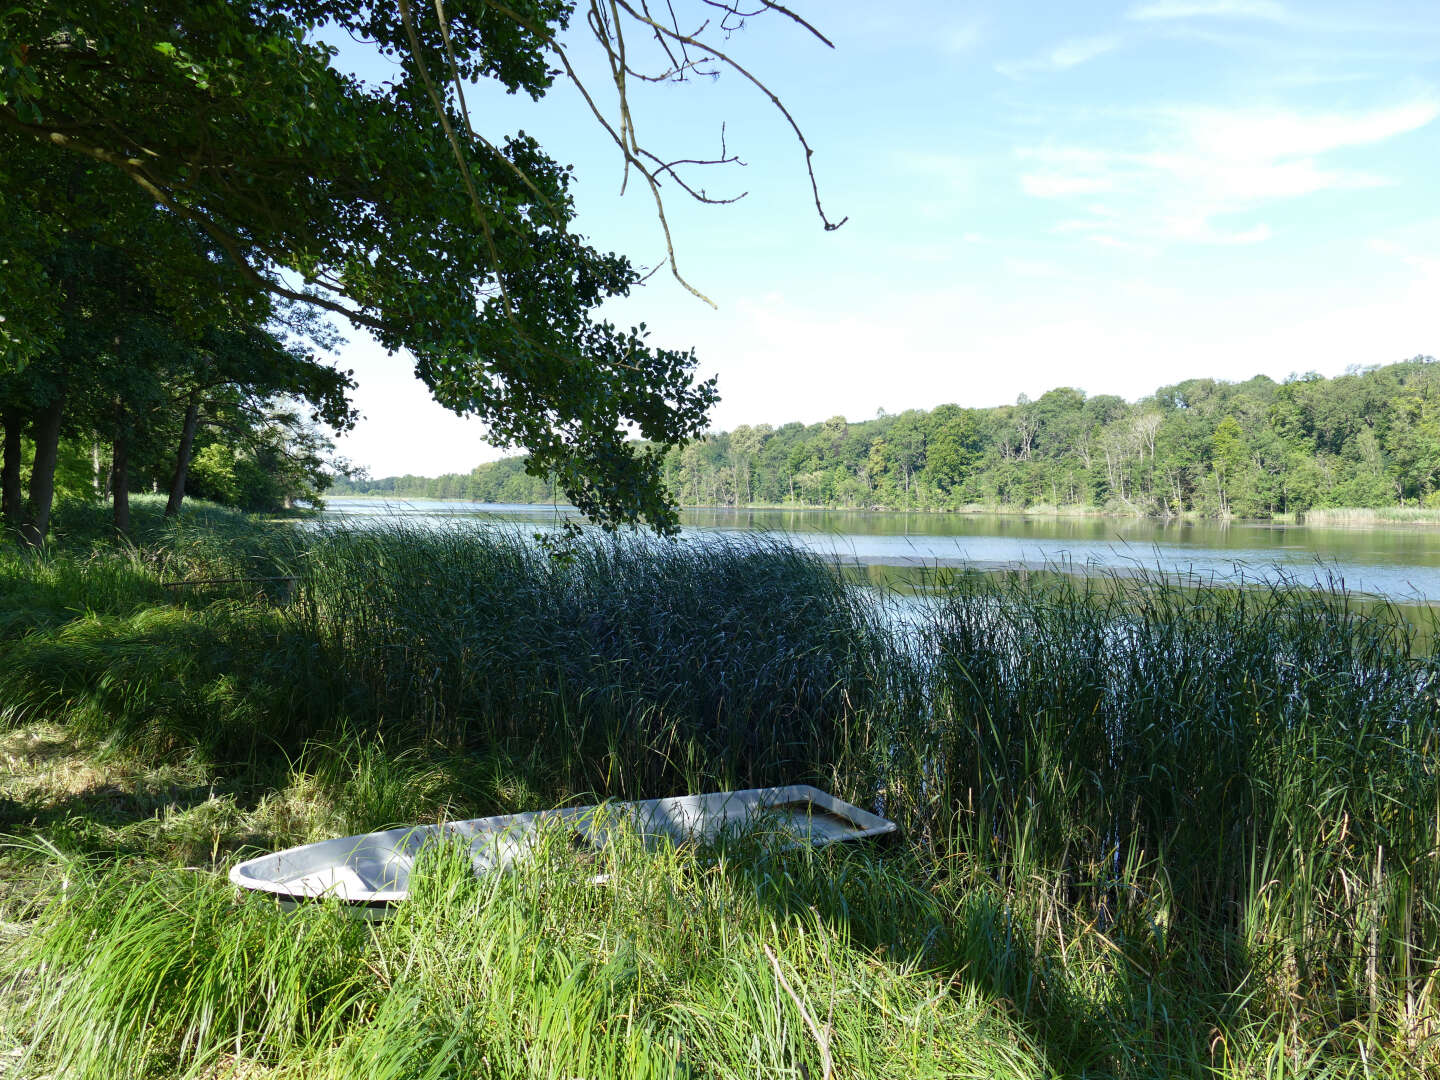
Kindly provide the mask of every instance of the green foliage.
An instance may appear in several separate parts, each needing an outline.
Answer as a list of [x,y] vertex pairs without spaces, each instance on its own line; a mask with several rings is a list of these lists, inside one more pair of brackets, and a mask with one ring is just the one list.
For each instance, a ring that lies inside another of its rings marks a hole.
[[[14,5],[0,15],[0,158],[34,159],[36,172],[70,170],[69,188],[82,190],[80,205],[25,205],[34,216],[16,236],[30,245],[14,299],[24,301],[61,276],[43,257],[79,226],[84,242],[113,225],[128,234],[160,233],[165,247],[125,281],[186,313],[202,312],[219,297],[261,292],[342,314],[393,351],[408,350],[437,401],[456,412],[479,415],[495,442],[526,447],[532,470],[554,476],[572,502],[604,524],[649,522],[662,532],[675,530],[674,508],[660,480],[661,454],[626,441],[622,430],[667,447],[697,434],[716,395],[713,380],[696,383],[694,353],[649,347],[644,325],[625,330],[592,317],[604,300],[628,293],[640,276],[625,258],[591,249],[573,230],[572,175],[523,133],[487,138],[472,131],[457,89],[475,78],[539,98],[552,83],[552,53],[574,10],[574,0],[520,0],[512,5],[456,0],[443,9],[303,0],[139,6],[120,0]],[[333,67],[334,51],[315,36],[323,27],[399,59],[389,80],[369,86]],[[192,276],[197,257],[220,283],[207,292]],[[52,328],[54,314],[40,307],[33,330]],[[129,304],[129,314],[149,317],[148,307]],[[0,186],[23,188],[19,180],[0,175]]]
[[[6,161],[0,183],[27,189],[28,255],[40,270],[60,317],[46,327],[21,327],[44,345],[0,369],[0,420],[6,429],[8,457],[19,449],[30,485],[27,536],[42,540],[51,504],[50,481],[62,495],[115,496],[117,528],[126,529],[126,501],[131,485],[170,490],[193,446],[219,443],[266,473],[248,485],[218,482],[208,494],[255,509],[314,494],[323,488],[322,457],[329,444],[309,427],[291,402],[305,402],[312,420],[342,431],[356,419],[347,397],[354,380],[306,351],[334,344],[335,335],[306,314],[275,303],[226,269],[213,242],[176,215],[158,215],[137,188],[93,163],[66,162],[2,130]],[[0,273],[0,308],[8,308],[9,277]],[[7,496],[7,523],[19,525],[20,510]],[[76,454],[92,460],[74,469]],[[59,466],[48,464],[58,444]]]
[[[1069,387],[1050,391],[1036,401],[990,409],[963,409],[950,405],[853,423],[748,427],[708,436],[666,456],[664,479],[677,499],[690,505],[793,505],[924,510],[980,508],[1102,510],[1164,517],[1183,513],[1264,517],[1340,507],[1423,506],[1440,502],[1440,367],[1427,357],[1329,379],[1306,376],[1277,385],[1264,377],[1234,385],[1198,379],[1163,389],[1132,405],[1112,397],[1089,398]],[[551,502],[555,490],[523,475],[524,460],[508,459],[432,479],[412,476],[337,482],[336,492],[503,502]]]
[[236,455],[233,449],[219,443],[213,443],[202,448],[195,456],[190,467],[193,490],[197,497],[209,499],[224,505],[239,505],[241,496],[240,482],[237,473]]

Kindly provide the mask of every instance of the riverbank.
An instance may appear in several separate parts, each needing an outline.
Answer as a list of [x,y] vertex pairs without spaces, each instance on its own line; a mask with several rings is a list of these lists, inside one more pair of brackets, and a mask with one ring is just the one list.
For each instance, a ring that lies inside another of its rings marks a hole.
[[[1435,1068],[1440,946],[1436,664],[1383,609],[1359,610],[1346,595],[1293,588],[1223,591],[1131,578],[956,574],[913,620],[916,648],[896,642],[868,600],[841,586],[824,560],[754,535],[700,547],[584,537],[559,561],[514,538],[440,526],[267,528],[215,513],[155,527],[135,550],[0,551],[1,830],[0,945],[5,951],[0,1053],[28,1053],[21,1075],[586,1075],[846,1076],[1415,1076]],[[223,873],[244,854],[391,824],[788,781],[810,781],[897,820],[904,837],[896,846],[796,856],[756,849],[615,858],[610,885],[588,888],[572,852],[478,883],[437,873],[395,919],[369,927],[322,903],[292,917],[228,887]],[[166,588],[167,580],[298,577],[290,597],[261,584]]]

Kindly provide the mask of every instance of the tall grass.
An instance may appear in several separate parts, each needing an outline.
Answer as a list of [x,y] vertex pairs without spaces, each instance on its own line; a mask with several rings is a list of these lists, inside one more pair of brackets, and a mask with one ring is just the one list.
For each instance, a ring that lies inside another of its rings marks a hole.
[[[823,1075],[898,1073],[1123,1076],[1411,1075],[1440,1065],[1440,669],[1398,609],[1289,583],[1221,589],[1167,578],[956,574],[898,630],[879,607],[814,557],[754,536],[687,545],[583,537],[558,561],[518,534],[385,523],[371,529],[309,528],[281,533],[182,525],[125,554],[4,555],[0,699],[10,724],[56,721],[134,754],[199,761],[213,773],[251,777],[249,822],[280,797],[320,804],[306,829],[356,830],[444,815],[477,816],[563,802],[811,780],[898,820],[906,839],[899,850],[804,860],[751,851],[630,860],[608,888],[589,888],[569,852],[502,882],[445,877],[382,929],[342,933],[322,905],[292,924],[240,904],[209,874],[175,874],[133,857],[66,869],[72,885],[47,906],[22,962],[24,1041],[81,1076],[139,1063],[201,1072],[229,1053],[285,1074],[445,1075],[487,1068],[498,1075],[680,1075]],[[158,589],[159,576],[258,567],[299,577],[296,596]],[[290,834],[237,825],[211,849],[220,866],[237,845]],[[282,987],[274,1010],[255,1006],[260,985]],[[105,1038],[69,1028],[93,1013]],[[113,945],[113,964],[79,959]]]
[[1302,515],[1305,524],[1332,525],[1373,525],[1379,523],[1422,523],[1429,524],[1440,523],[1440,507],[1431,506],[1421,507],[1406,506],[1402,507],[1359,508],[1313,508]]
[[1399,1038],[1405,1046],[1434,1055],[1440,947],[1440,754],[1436,658],[1411,655],[1411,627],[1390,607],[1356,604],[1338,589],[1316,591],[1292,585],[1223,590],[1140,578],[1099,580],[1054,575],[960,576],[923,633],[935,662],[930,737],[910,743],[910,798],[890,811],[931,835],[938,849],[1029,900],[1039,923],[1077,917],[1139,955],[1159,985],[1182,979],[1229,996],[1290,1031],[1339,1043]]
[[[412,900],[384,926],[370,926],[323,902],[287,915],[262,898],[242,898],[210,876],[177,871],[101,875],[74,863],[55,867],[70,878],[64,897],[47,908],[21,956],[32,977],[18,993],[17,1024],[40,1063],[76,1078],[153,1075],[215,1075],[222,1061],[238,1059],[282,1075],[353,1077],[536,1076],[680,1077],[693,1076],[1040,1077],[1044,1058],[1013,1019],[985,1005],[977,991],[927,972],[914,961],[887,962],[855,943],[843,913],[818,906],[775,907],[771,899],[814,889],[816,880],[865,874],[884,891],[856,897],[865,914],[892,922],[907,910],[939,923],[933,902],[879,874],[864,856],[838,854],[785,863],[760,848],[741,864],[689,850],[646,851],[622,840],[587,861],[557,838],[518,871],[476,881],[463,854],[441,852],[418,872]],[[590,884],[597,869],[608,875],[605,885]]]
[[363,709],[376,722],[446,741],[538,748],[562,769],[569,789],[626,796],[668,792],[698,783],[749,786],[825,778],[847,751],[838,726],[847,698],[862,693],[860,659],[875,628],[869,609],[820,562],[778,542],[748,537],[684,546],[641,540],[583,539],[560,561],[513,533],[480,532],[462,525],[431,529],[390,523],[374,529],[325,529],[309,554],[301,621],[329,660],[368,695]]

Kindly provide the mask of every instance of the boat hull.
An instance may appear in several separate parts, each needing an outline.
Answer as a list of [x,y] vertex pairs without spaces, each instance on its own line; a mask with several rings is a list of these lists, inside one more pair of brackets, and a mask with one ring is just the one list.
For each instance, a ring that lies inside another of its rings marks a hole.
[[636,833],[645,844],[713,842],[729,833],[760,833],[781,847],[819,846],[887,835],[896,831],[893,823],[808,785],[786,786],[577,807],[399,828],[321,841],[264,855],[238,864],[230,871],[230,881],[249,890],[270,893],[288,904],[329,898],[377,912],[408,897],[411,871],[422,850],[440,843],[463,845],[477,874],[496,872],[527,856],[550,829],[567,830],[577,842],[600,849],[622,832]]

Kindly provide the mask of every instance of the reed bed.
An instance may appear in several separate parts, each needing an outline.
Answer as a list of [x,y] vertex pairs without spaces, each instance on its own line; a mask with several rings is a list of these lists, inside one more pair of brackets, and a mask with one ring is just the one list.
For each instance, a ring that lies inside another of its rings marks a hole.
[[[110,779],[81,792],[0,784],[0,827],[20,838],[0,853],[7,880],[28,882],[0,911],[27,930],[7,954],[0,1027],[38,1075],[521,1075],[936,1075],[1136,1077],[1413,1076],[1440,1069],[1440,670],[1402,611],[1331,588],[1227,587],[1150,576],[956,573],[902,619],[816,558],[758,536],[691,544],[580,536],[556,559],[526,536],[465,526],[263,529],[229,522],[163,528],[137,550],[0,554],[0,720],[24,733],[43,723]],[[887,849],[795,856],[744,843],[722,851],[609,852],[611,884],[585,885],[596,869],[560,848],[518,873],[477,882],[440,860],[394,920],[360,928],[323,903],[292,917],[234,894],[219,875],[243,852],[407,821],[792,781],[812,781],[897,820],[905,840]],[[293,595],[162,590],[159,579],[227,568],[295,575]]]
[[1324,525],[1371,525],[1383,523],[1402,523],[1433,524],[1440,523],[1440,507],[1432,506],[1417,507],[1413,506],[1398,507],[1358,508],[1313,508],[1303,515],[1304,523]]
[[1412,655],[1413,630],[1394,609],[1292,584],[1226,589],[1139,577],[1107,579],[1016,574],[1003,576],[962,575],[952,583],[923,635],[936,666],[930,733],[903,773],[922,778],[898,813],[929,833],[935,846],[1029,900],[1039,926],[1069,918],[1099,929],[1165,992],[1186,980],[1302,1041],[1343,1048],[1391,1040],[1433,1060],[1440,947],[1440,776],[1435,657]]
[[369,696],[355,707],[371,721],[449,743],[531,747],[562,769],[567,789],[631,798],[699,785],[756,786],[814,779],[827,782],[848,751],[839,726],[851,701],[864,696],[863,657],[878,628],[873,611],[822,563],[778,541],[752,537],[684,546],[644,539],[580,538],[557,560],[516,532],[480,531],[462,524],[430,529],[391,522],[364,529],[325,529],[308,555],[304,597],[297,619],[330,660]]

